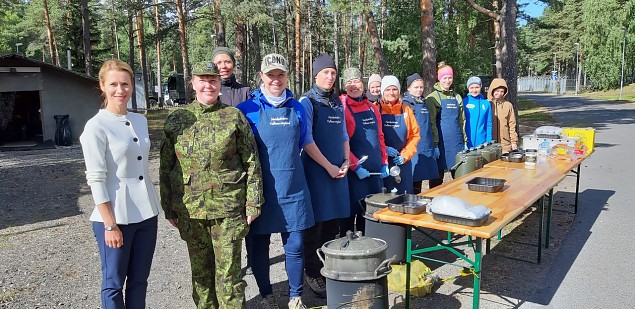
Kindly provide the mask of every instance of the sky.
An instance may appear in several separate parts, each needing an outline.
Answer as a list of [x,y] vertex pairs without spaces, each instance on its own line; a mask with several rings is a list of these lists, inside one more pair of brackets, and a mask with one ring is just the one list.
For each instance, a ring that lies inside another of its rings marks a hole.
[[[545,7],[546,6],[542,3],[535,0],[518,0],[518,4],[527,4],[523,9],[529,16],[533,17],[537,17],[541,16]],[[518,19],[519,23],[522,27],[526,24],[526,20],[522,19]]]

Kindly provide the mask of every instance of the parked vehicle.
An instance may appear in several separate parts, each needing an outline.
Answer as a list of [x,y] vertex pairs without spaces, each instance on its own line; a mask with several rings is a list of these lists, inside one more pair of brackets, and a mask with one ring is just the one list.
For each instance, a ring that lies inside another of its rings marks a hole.
[[166,86],[167,86],[167,92],[165,88],[163,89],[165,94],[164,99],[165,104],[170,105],[177,105],[186,104],[185,97],[185,93],[186,89],[183,74],[179,73],[173,73],[168,79]]

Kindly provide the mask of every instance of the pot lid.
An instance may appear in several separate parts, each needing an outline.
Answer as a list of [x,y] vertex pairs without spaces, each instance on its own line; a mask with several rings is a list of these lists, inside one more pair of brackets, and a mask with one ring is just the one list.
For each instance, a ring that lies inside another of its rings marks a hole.
[[330,241],[324,244],[325,253],[336,255],[340,254],[342,255],[363,254],[365,255],[372,254],[386,250],[387,246],[386,242],[380,239],[363,236],[361,231],[354,232],[350,231],[347,231],[346,236],[335,240]]

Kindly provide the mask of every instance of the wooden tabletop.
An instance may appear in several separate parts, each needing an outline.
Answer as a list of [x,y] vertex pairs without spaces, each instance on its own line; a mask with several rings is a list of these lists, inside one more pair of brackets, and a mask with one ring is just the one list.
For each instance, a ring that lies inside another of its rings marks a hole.
[[[527,169],[516,165],[480,169],[420,194],[428,197],[449,196],[461,198],[473,205],[483,205],[492,210],[489,220],[482,226],[476,227],[447,223],[434,220],[430,214],[425,213],[418,215],[412,215],[393,212],[385,208],[374,213],[375,218],[383,221],[403,224],[445,231],[482,238],[491,238],[506,225],[565,178],[568,171],[580,162],[554,162],[538,165],[536,169]],[[505,179],[505,186],[500,192],[490,193],[471,191],[465,183],[475,177],[481,177]]]

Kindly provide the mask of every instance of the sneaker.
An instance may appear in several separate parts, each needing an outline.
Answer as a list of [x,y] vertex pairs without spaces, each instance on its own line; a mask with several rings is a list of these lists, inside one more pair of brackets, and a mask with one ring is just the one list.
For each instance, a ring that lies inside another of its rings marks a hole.
[[301,299],[302,298],[298,296],[291,298],[291,299],[288,304],[288,308],[291,309],[307,309],[306,305],[303,304]]
[[308,286],[317,297],[322,298],[326,298],[326,286],[323,278],[322,277],[314,278],[307,276],[306,277],[306,282]]
[[279,305],[278,304],[278,299],[274,294],[270,294],[262,298],[260,304],[260,308],[265,309],[280,309]]

